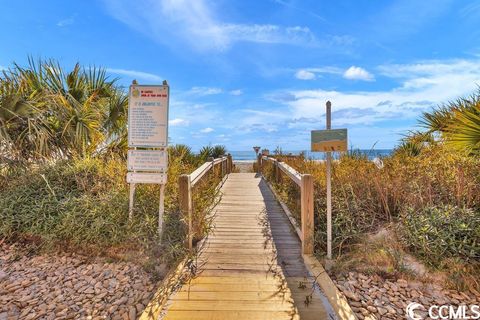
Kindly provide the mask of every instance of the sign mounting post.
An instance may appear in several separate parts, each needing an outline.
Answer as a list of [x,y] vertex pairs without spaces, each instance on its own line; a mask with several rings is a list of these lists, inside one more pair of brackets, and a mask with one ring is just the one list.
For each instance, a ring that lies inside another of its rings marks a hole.
[[327,100],[326,107],[326,130],[315,130],[311,131],[311,151],[316,152],[326,152],[326,168],[327,210],[327,258],[331,260],[332,258],[332,202],[331,181],[332,159],[332,152],[340,151],[341,152],[347,151],[347,129],[331,129],[331,102]]
[[[328,151],[326,155],[327,159],[326,160],[326,177],[327,181],[326,185],[327,191],[327,258],[332,260],[332,210],[331,187],[331,164],[332,158],[331,151]],[[326,129],[329,130],[331,129],[331,102],[327,100],[326,107]]]
[[134,80],[129,89],[128,130],[128,144],[129,148],[127,165],[128,169],[127,177],[127,181],[130,185],[129,202],[129,218],[133,219],[134,197],[136,184],[141,183],[160,184],[159,210],[158,221],[158,231],[161,239],[163,225],[164,203],[165,198],[164,193],[167,180],[168,156],[167,148],[168,144],[168,122],[169,100],[169,86],[165,80],[162,85],[140,85]]

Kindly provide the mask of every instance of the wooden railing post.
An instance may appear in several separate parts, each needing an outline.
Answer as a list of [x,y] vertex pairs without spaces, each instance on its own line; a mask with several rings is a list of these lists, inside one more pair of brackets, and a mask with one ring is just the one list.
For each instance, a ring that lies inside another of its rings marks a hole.
[[224,167],[222,178],[228,173],[228,157],[225,155],[223,159],[223,169]]
[[313,179],[312,175],[308,174],[304,174],[301,178],[301,216],[302,238],[302,253],[307,254],[312,254],[314,247],[314,188]]
[[215,157],[208,157],[207,160],[207,162],[210,162],[211,167],[211,171],[207,174],[210,176],[214,175],[212,176],[216,177],[215,169],[214,158]]
[[220,178],[224,179],[223,178],[226,173],[226,160],[225,156],[222,156],[221,167],[221,176]]
[[228,168],[227,172],[228,174],[232,173],[233,169],[233,160],[231,154],[228,154],[227,157],[227,168]]
[[257,159],[257,173],[261,174],[262,172],[261,167],[261,163],[262,155],[260,154],[258,154]]
[[180,209],[182,213],[187,219],[188,223],[188,227],[187,244],[189,251],[192,251],[193,245],[193,212],[191,182],[190,175],[184,174],[179,177],[178,183],[179,185],[179,201]]
[[277,159],[275,162],[275,181],[278,185],[281,181],[281,169],[279,167],[279,162]]

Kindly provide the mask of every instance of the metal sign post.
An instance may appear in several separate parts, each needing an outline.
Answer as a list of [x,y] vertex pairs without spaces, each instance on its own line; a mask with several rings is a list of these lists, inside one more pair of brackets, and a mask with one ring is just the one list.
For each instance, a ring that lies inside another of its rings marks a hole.
[[331,102],[327,100],[326,107],[326,130],[313,130],[311,133],[311,151],[316,152],[326,152],[326,169],[327,213],[327,258],[332,260],[332,205],[331,182],[332,158],[332,152],[339,151],[347,151],[348,134],[346,129],[331,129]]
[[164,193],[167,180],[168,156],[167,152],[168,138],[169,86],[165,80],[162,85],[140,85],[134,80],[131,85],[129,91],[128,128],[128,146],[133,149],[128,151],[128,165],[127,181],[130,185],[129,200],[129,219],[133,218],[134,199],[136,184],[141,183],[160,184],[160,189],[158,223],[158,231],[161,237],[163,227],[164,201],[165,197]]

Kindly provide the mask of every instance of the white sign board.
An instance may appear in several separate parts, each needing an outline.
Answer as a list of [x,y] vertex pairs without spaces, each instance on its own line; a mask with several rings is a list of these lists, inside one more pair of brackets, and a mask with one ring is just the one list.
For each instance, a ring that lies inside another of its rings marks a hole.
[[127,173],[127,183],[138,183],[157,184],[166,184],[167,182],[167,175],[163,173],[144,173],[131,172]]
[[167,152],[163,150],[128,150],[128,157],[127,166],[128,170],[137,171],[160,171],[165,172],[167,169]]
[[169,88],[167,85],[154,86],[142,85],[136,85],[134,84],[130,86],[129,97],[128,122],[128,143],[129,147],[167,147],[168,131]]

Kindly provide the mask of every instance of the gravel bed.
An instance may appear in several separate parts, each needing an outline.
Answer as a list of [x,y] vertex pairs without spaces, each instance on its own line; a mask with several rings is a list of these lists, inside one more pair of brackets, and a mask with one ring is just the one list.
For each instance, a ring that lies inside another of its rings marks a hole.
[[0,320],[15,319],[117,319],[133,320],[138,318],[149,301],[155,289],[155,285],[150,279],[148,274],[139,266],[133,263],[121,262],[110,263],[103,259],[93,259],[73,254],[69,255],[40,255],[29,257],[19,255],[15,249],[3,244],[0,248]]
[[[409,281],[402,279],[394,281],[383,279],[377,275],[371,276],[355,272],[349,272],[347,276],[337,278],[334,281],[339,290],[344,294],[353,310],[360,319],[406,319],[406,307],[409,303],[414,302],[419,303],[428,309],[431,305],[467,305],[480,304],[480,293],[474,290],[471,292],[460,292],[443,288],[437,284],[429,283],[423,283],[416,281]],[[419,310],[417,315],[427,316],[426,310]]]

